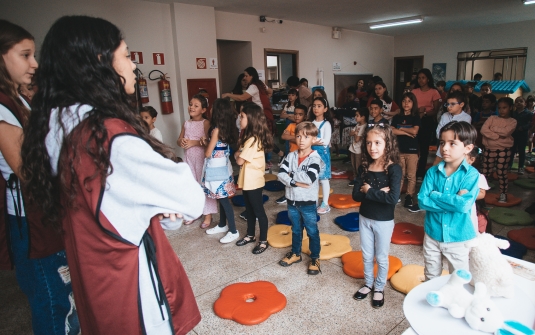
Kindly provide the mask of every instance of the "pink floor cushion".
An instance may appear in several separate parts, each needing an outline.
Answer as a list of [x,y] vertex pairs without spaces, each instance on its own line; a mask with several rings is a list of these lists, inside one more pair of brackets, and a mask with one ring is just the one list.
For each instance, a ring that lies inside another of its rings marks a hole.
[[[231,201],[232,201],[233,205],[239,207],[245,207],[245,203],[243,195],[237,195],[233,197]],[[266,195],[263,195],[263,203],[267,202],[269,199],[270,198]]]
[[350,194],[330,194],[328,204],[334,208],[343,209],[360,207],[361,202],[356,202],[352,199],[352,195]]
[[395,244],[399,244],[404,245],[408,244],[415,245],[422,245],[424,236],[424,227],[409,223],[404,222],[400,222],[395,224],[392,236],[391,242]]
[[525,228],[514,230],[509,231],[507,235],[508,238],[521,244],[528,248],[528,249],[535,250],[535,228],[531,227],[527,228]]
[[331,172],[331,179],[348,179],[352,180],[353,178],[353,172],[349,171],[344,171],[339,170]]
[[265,184],[264,189],[271,192],[277,192],[285,190],[285,185],[281,182],[277,180],[273,180],[271,181],[267,181]]
[[487,192],[485,196],[485,200],[486,204],[489,204],[494,206],[503,207],[512,207],[517,205],[521,203],[522,199],[515,196],[511,194],[507,194],[507,202],[504,203],[498,202],[499,196],[499,194]]
[[[290,219],[288,215],[288,211],[286,210],[287,211],[282,211],[277,214],[276,221],[277,224],[281,224],[291,226],[292,224]],[[320,218],[320,217],[317,213],[317,222],[319,222]]]
[[[362,255],[362,251],[352,251],[347,253],[342,256],[341,260],[343,264],[343,270],[345,274],[351,277],[359,279],[364,279],[364,267]],[[402,267],[402,263],[400,259],[396,257],[389,255],[389,267],[387,277],[389,279]],[[377,276],[378,266],[374,259],[374,276]]]
[[229,285],[222,290],[219,298],[214,304],[214,313],[218,316],[225,319],[230,319],[243,325],[256,325],[268,319],[271,315],[285,309],[287,302],[286,297],[280,292],[274,284],[266,281],[258,281],[249,283],[237,283]]
[[359,213],[357,212],[353,212],[342,216],[336,217],[334,221],[340,228],[346,231],[354,232],[359,231]]

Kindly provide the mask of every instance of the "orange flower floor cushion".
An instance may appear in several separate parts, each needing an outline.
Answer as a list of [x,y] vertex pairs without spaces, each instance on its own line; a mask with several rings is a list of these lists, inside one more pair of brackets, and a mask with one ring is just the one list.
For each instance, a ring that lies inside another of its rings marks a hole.
[[[390,283],[393,288],[398,291],[402,293],[407,294],[415,287],[419,285],[425,281],[424,270],[423,266],[413,264],[409,264],[404,266],[400,268],[398,272],[393,275],[390,279]],[[442,271],[442,276],[449,274],[449,272],[445,270]]]
[[352,180],[353,178],[353,172],[349,171],[345,171],[337,170],[331,172],[331,179],[348,179]]
[[514,230],[509,231],[507,235],[508,238],[525,246],[529,249],[534,250],[535,250],[535,228],[529,227],[530,228],[525,228]]
[[273,181],[278,180],[277,176],[273,174],[268,174],[270,173],[264,175],[264,177],[266,182],[271,181]]
[[360,207],[361,203],[360,202],[356,202],[352,199],[352,195],[350,194],[330,194],[328,204],[334,208],[343,209]]
[[432,152],[436,152],[438,148],[436,147],[438,146],[429,146],[429,151]]
[[214,311],[216,315],[224,319],[230,319],[243,325],[256,325],[268,319],[271,315],[284,309],[287,303],[286,297],[280,293],[274,284],[266,281],[258,281],[249,283],[238,283],[229,285],[222,290],[219,298],[214,304]]
[[[341,260],[343,264],[343,270],[345,274],[351,277],[359,279],[364,279],[364,267],[362,255],[362,251],[353,251],[347,253],[342,256]],[[402,267],[402,263],[400,259],[396,257],[389,255],[389,267],[388,272],[387,279],[389,279]],[[377,263],[374,260],[374,275],[376,277],[378,269]]]
[[535,173],[535,167],[533,166],[527,166],[529,167],[525,167],[525,171],[529,173]]
[[405,244],[418,245],[423,245],[424,231],[424,227],[409,223],[404,222],[400,222],[395,224],[391,240],[391,243],[405,245]]
[[[510,172],[510,173],[507,174],[508,178],[509,181],[513,181],[518,179],[518,174]],[[498,178],[498,176],[496,172],[493,173],[493,178],[497,180]]]
[[[339,257],[351,251],[352,249],[349,238],[347,236],[337,235],[333,235],[320,233],[320,243],[321,247],[320,254],[320,260],[326,260]],[[302,248],[302,252],[308,255],[311,254],[309,246],[309,237],[303,239]]]
[[517,205],[521,203],[522,199],[517,197],[516,197],[510,193],[507,194],[507,201],[506,203],[502,203],[498,202],[499,196],[499,194],[487,192],[484,199],[485,199],[485,203],[488,205],[493,205],[499,207],[512,207]]
[[[275,224],[268,229],[267,238],[269,245],[276,248],[283,248],[288,247],[292,245],[292,227],[288,225],[280,224]],[[303,232],[303,241],[308,238],[307,234],[305,229]]]

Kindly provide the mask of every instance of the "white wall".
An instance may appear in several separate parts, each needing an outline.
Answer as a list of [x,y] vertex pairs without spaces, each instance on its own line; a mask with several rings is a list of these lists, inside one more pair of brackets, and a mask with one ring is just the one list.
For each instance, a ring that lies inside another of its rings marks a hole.
[[431,68],[433,63],[447,63],[447,71],[446,76],[447,80],[455,80],[457,73],[457,53],[467,51],[528,47],[528,55],[526,65],[525,79],[531,88],[535,90],[535,53],[535,40],[532,35],[535,30],[535,20],[522,22],[490,26],[461,31],[457,30],[446,31],[441,33],[435,33],[400,36],[396,36],[394,42],[394,53],[395,57],[419,55],[424,55],[424,67]]
[[[164,142],[177,148],[175,143],[182,123],[184,119],[181,115],[178,100],[177,81],[171,23],[170,5],[136,0],[86,0],[82,1],[64,0],[50,0],[44,1],[19,0],[15,1],[8,1],[9,5],[1,5],[0,17],[22,26],[35,36],[38,51],[50,26],[60,17],[66,15],[88,15],[107,19],[119,27],[123,32],[130,51],[143,51],[144,64],[138,66],[146,76],[152,69],[158,69],[170,76],[174,113],[169,115],[159,114],[156,125],[162,132]],[[150,104],[160,113],[159,94],[156,81],[148,81]],[[163,52],[165,56],[165,66],[154,66],[152,62],[152,52]]]
[[[299,50],[299,77],[306,77],[309,81],[309,86],[315,86],[317,82],[317,68],[324,68],[324,84],[330,103],[334,103],[334,76],[332,70],[332,62],[342,62],[342,73],[370,73],[381,76],[390,87],[392,86],[393,74],[393,51],[394,37],[343,30],[341,39],[337,40],[331,38],[332,27],[328,27],[285,20],[283,24],[259,22],[258,16],[215,11],[217,39],[248,41],[252,41],[253,65],[257,70],[264,69],[264,48],[295,50]],[[267,28],[265,34],[260,31],[261,27]],[[357,65],[353,65],[354,61],[358,61]],[[244,68],[250,65],[244,63]]]
[[242,64],[252,64],[252,55],[251,42],[217,40],[219,63],[220,84],[219,88],[221,92],[229,92],[234,88],[238,76],[243,73],[246,67]]

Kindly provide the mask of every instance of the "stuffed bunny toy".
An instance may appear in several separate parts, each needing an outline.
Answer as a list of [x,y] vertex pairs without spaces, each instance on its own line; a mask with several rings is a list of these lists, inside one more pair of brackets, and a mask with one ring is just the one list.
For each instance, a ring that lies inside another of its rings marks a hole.
[[466,310],[473,300],[473,296],[464,287],[465,284],[469,283],[472,277],[469,271],[460,269],[453,272],[447,283],[437,291],[432,291],[427,294],[426,299],[429,304],[434,307],[443,307],[449,310],[450,315],[456,318],[461,318],[465,316]]
[[488,233],[484,233],[464,244],[471,249],[469,255],[469,265],[472,276],[471,284],[479,282],[483,282],[487,287],[488,294],[492,297],[497,297],[514,298],[514,274],[511,266],[498,249],[507,249],[510,245],[507,240],[498,239]]
[[487,288],[485,284],[481,282],[477,282],[475,285],[475,289],[472,302],[465,311],[465,319],[472,329],[489,333],[494,333],[504,323],[504,319],[500,311],[487,293]]

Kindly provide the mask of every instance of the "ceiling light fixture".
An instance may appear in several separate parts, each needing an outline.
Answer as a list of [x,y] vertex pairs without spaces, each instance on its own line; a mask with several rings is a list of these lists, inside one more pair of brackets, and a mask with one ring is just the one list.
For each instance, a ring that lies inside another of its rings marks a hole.
[[523,0],[524,5],[535,4],[535,0]]
[[[403,25],[418,23],[419,23],[423,22],[423,17],[421,16],[414,16],[416,17],[411,17],[392,20],[379,22],[371,23],[369,27],[371,29],[375,29],[389,27]],[[528,0],[530,1],[534,1],[535,3],[535,0]]]

